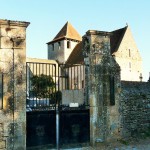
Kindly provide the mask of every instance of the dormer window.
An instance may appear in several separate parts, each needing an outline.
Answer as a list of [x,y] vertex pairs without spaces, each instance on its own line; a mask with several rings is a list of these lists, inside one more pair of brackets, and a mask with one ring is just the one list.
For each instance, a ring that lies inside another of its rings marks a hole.
[[71,48],[71,42],[69,41],[67,41],[67,48]]
[[61,43],[61,42],[58,42],[58,48],[60,51]]

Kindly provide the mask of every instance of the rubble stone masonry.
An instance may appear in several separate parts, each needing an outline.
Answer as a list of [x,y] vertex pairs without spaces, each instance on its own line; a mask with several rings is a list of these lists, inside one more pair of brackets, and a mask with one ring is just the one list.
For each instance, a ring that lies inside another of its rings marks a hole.
[[127,138],[131,136],[141,136],[141,134],[143,134],[149,131],[150,127],[150,82],[134,82],[122,81],[121,84],[121,90],[122,88],[121,94],[120,109],[121,121],[120,119],[122,130],[122,137]]

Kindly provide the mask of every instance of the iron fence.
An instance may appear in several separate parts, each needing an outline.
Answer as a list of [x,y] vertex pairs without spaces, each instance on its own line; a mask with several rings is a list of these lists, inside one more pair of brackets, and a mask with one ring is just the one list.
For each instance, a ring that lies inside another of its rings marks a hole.
[[58,79],[56,77],[56,64],[41,63],[31,62],[27,62],[26,65],[26,82],[27,100],[27,108],[30,109],[42,109],[46,110],[50,108],[53,109],[55,109],[56,105],[56,98],[57,90],[56,83]]
[[[62,97],[64,97],[64,94],[68,93],[69,94],[75,95],[77,90],[84,94],[85,80],[85,74],[84,69],[85,71],[85,66],[83,65],[73,65],[59,64],[61,65],[46,63],[30,62],[26,62],[26,78],[27,104],[27,111],[38,110],[51,110],[56,108],[56,104],[57,104],[62,107]],[[73,96],[72,99],[76,99]],[[83,96],[82,95],[82,100],[83,101]],[[84,102],[81,103],[82,106]],[[70,102],[72,101],[74,100],[70,100]]]

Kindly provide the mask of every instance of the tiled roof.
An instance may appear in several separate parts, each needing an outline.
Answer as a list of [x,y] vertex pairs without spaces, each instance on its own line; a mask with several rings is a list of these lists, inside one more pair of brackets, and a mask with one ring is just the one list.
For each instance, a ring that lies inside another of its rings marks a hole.
[[[112,54],[117,51],[120,44],[127,28],[127,26],[125,27],[111,32],[112,34],[110,38],[110,40],[111,54]],[[82,52],[82,42],[80,42],[80,43],[76,45],[76,46],[70,55],[66,63],[71,64],[80,64],[84,62],[84,58]]]
[[79,34],[72,25],[68,22],[67,22],[55,37],[52,41],[48,42],[48,44],[53,42],[67,38],[67,39],[71,39],[75,40],[80,41],[82,40],[81,36]]
[[121,42],[127,28],[127,26],[125,27],[111,32],[112,34],[110,38],[110,41],[111,53],[113,53],[117,51]]
[[82,52],[82,42],[81,42],[77,44],[72,52],[69,57],[67,61],[66,60],[66,64],[82,64],[84,62],[84,58]]

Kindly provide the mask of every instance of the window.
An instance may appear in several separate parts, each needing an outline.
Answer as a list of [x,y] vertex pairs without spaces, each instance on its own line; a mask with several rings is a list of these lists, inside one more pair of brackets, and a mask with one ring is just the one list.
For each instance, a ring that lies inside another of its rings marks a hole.
[[3,107],[3,74],[0,74],[0,109],[4,108]]
[[67,48],[71,48],[71,42],[69,41],[67,41]]
[[52,51],[54,51],[54,44],[52,44]]
[[129,57],[131,57],[131,52],[129,48]]
[[58,42],[58,48],[60,51],[61,43],[61,42]]

